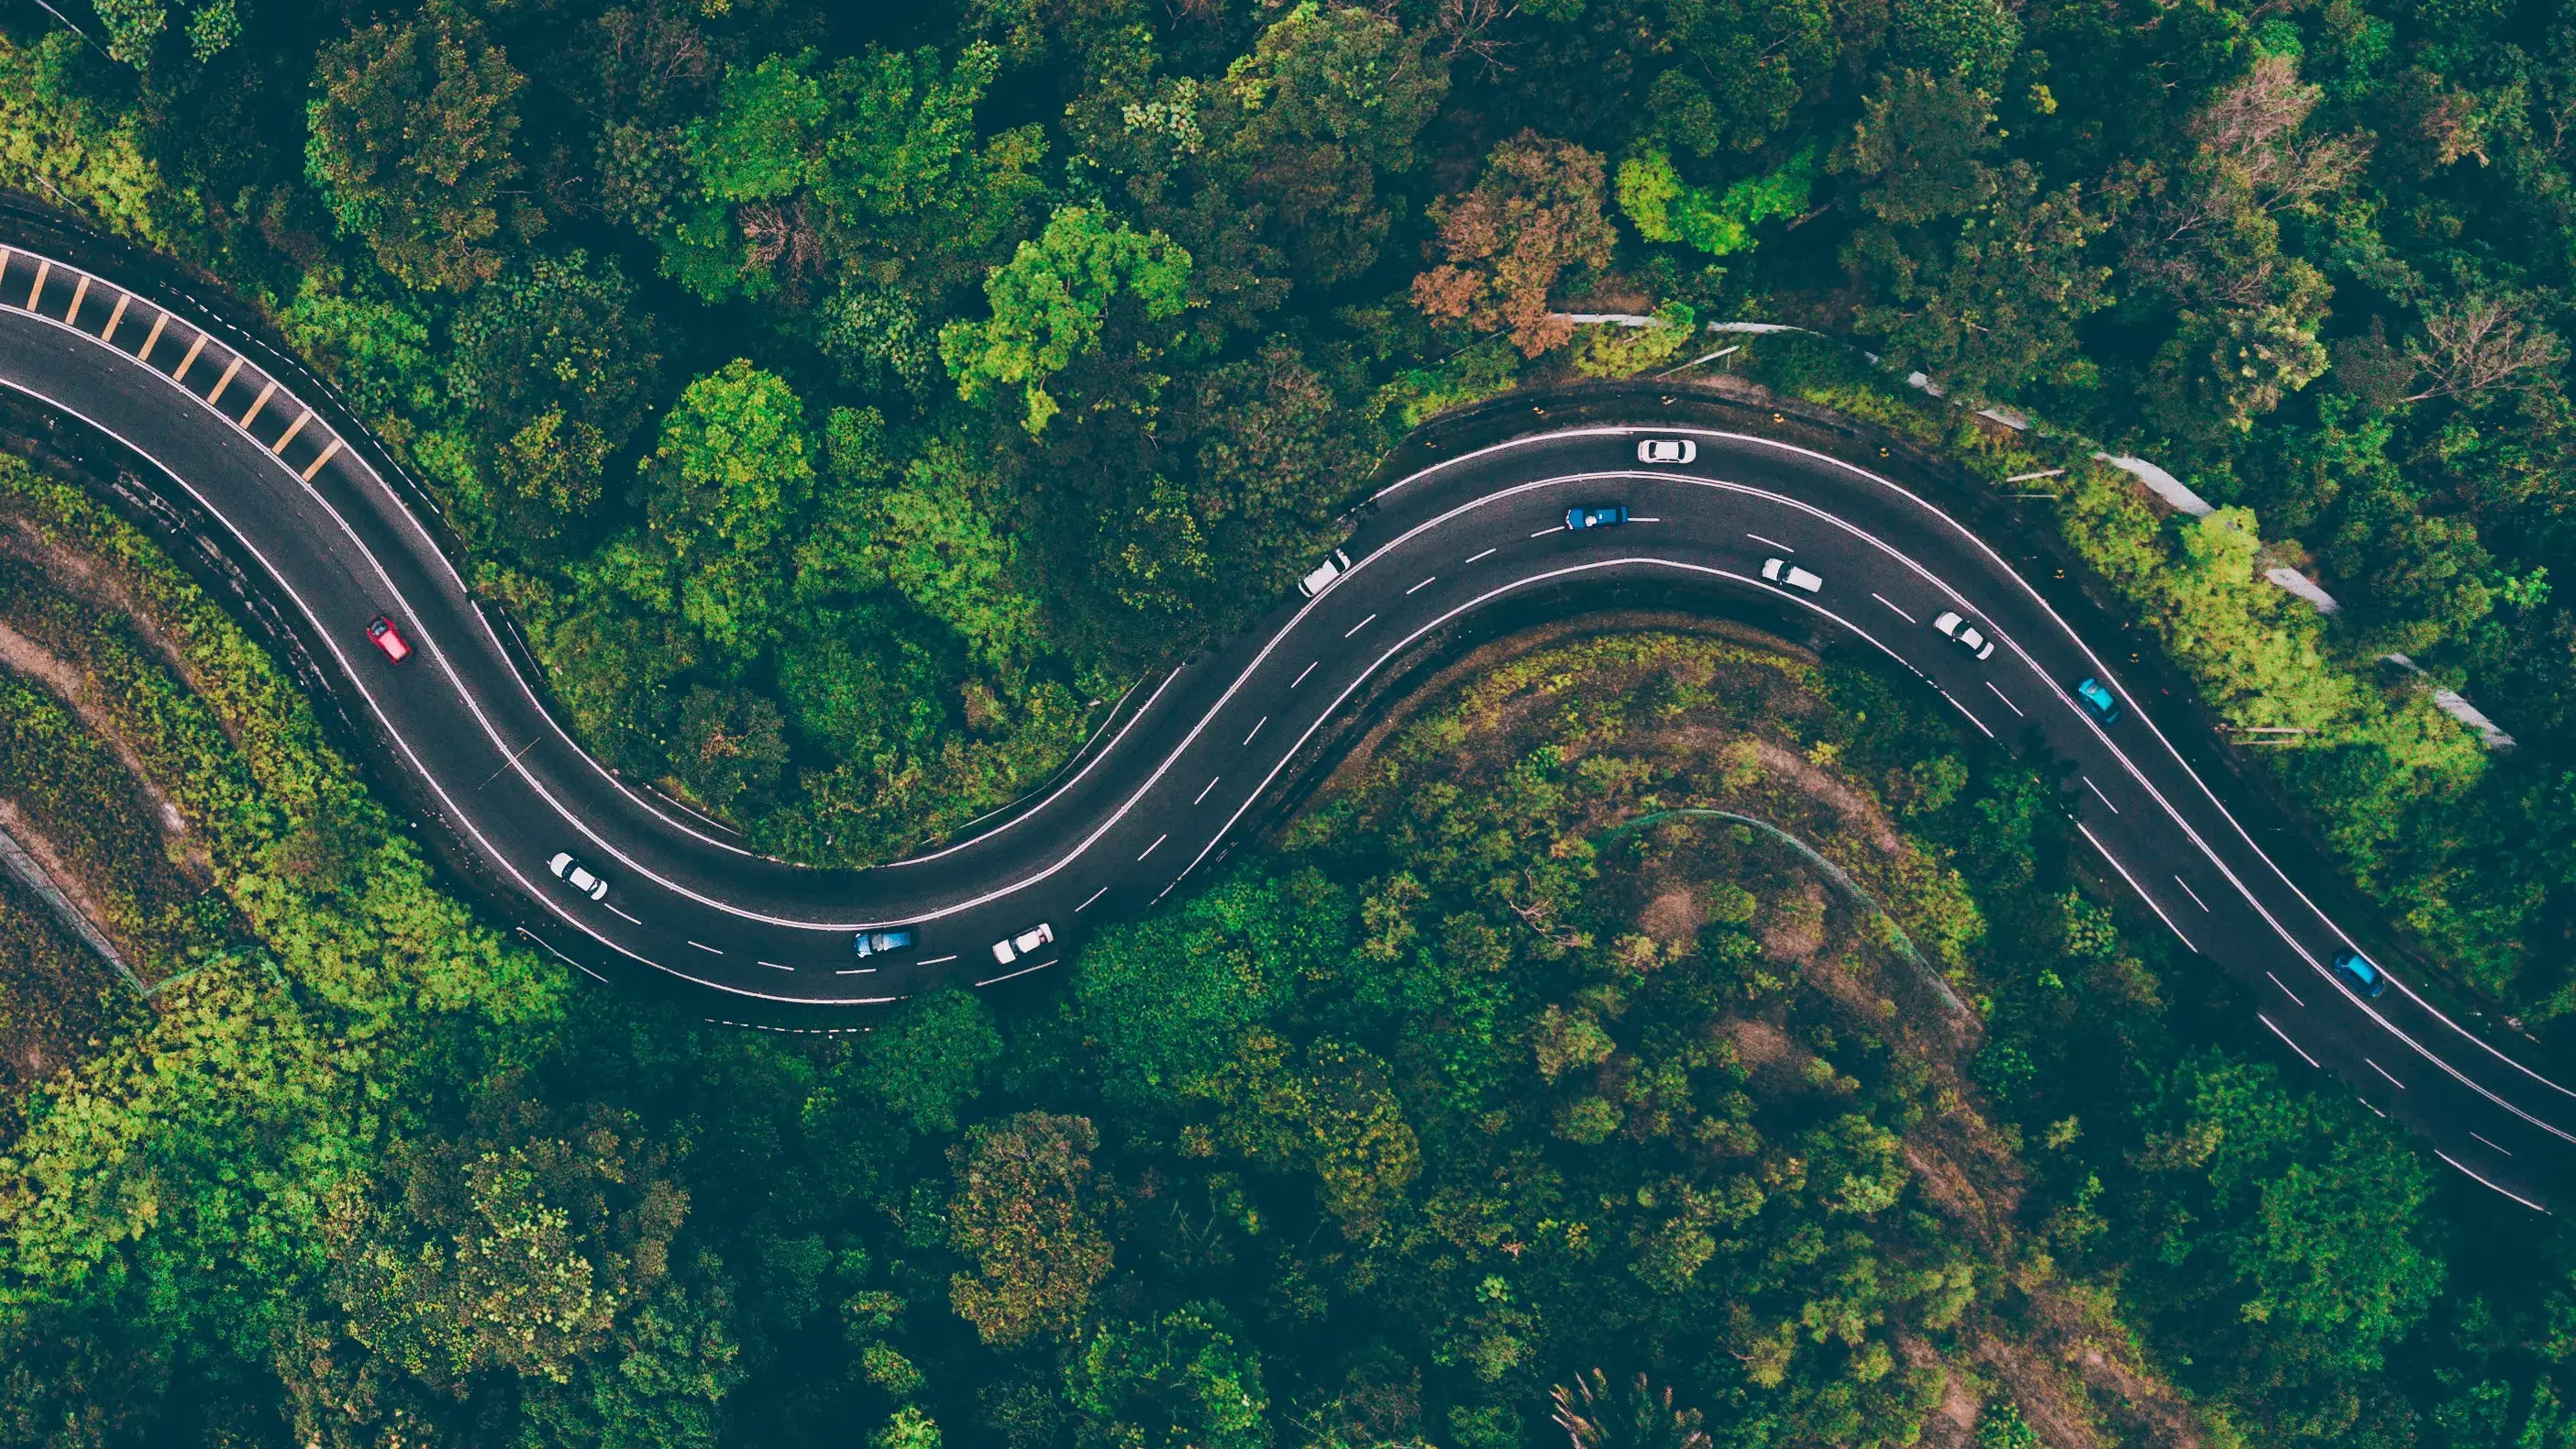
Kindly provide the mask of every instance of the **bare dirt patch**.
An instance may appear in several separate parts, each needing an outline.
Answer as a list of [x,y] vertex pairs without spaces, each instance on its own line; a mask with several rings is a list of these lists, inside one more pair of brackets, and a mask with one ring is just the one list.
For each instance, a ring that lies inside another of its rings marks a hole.
[[1687,945],[1693,942],[1704,920],[1701,893],[1686,883],[1677,883],[1653,896],[1636,920],[1640,932],[1666,946]]
[[211,879],[211,860],[200,843],[191,838],[186,819],[169,795],[152,779],[139,756],[95,704],[83,675],[73,666],[5,624],[0,624],[0,663],[44,684],[115,754],[120,764],[153,806],[154,817],[166,836],[182,843],[190,874],[202,880]]

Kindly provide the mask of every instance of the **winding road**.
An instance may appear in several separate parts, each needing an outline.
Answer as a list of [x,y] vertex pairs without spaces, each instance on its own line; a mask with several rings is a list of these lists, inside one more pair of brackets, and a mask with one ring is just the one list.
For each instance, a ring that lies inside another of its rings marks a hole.
[[[1239,638],[1132,693],[1081,756],[1047,789],[935,853],[861,872],[813,870],[757,856],[724,828],[603,770],[550,717],[493,617],[479,607],[418,510],[427,506],[302,367],[163,291],[134,292],[52,255],[0,247],[0,385],[115,438],[141,460],[158,492],[228,535],[228,550],[268,588],[347,706],[386,741],[380,765],[402,776],[544,946],[586,971],[624,968],[700,993],[714,1019],[813,1015],[889,1001],[936,979],[986,985],[1054,968],[1090,924],[1144,907],[1208,868],[1315,738],[1418,645],[1484,612],[1616,584],[1718,598],[1875,649],[1936,687],[1971,727],[2014,748],[2044,748],[2066,767],[2081,833],[2186,948],[2236,977],[2288,1062],[2331,1073],[2375,1110],[2408,1123],[2457,1169],[2535,1210],[2565,1201],[2576,1166],[2576,1094],[2509,1059],[2407,986],[2361,998],[2327,968],[2350,940],[2234,819],[2097,653],[1993,548],[1924,498],[1856,464],[1772,439],[1699,427],[1581,427],[1520,438],[1445,459],[1385,489],[1358,515],[1349,571],[1314,599],[1287,599]],[[547,861],[568,850],[612,882],[596,903],[549,877]],[[1944,609],[1977,620],[2000,646],[1982,662],[1933,630]],[[2089,674],[2109,683],[2127,712],[2107,728],[2076,704],[2070,685]],[[419,654],[397,667],[375,652],[363,629],[380,612],[398,620]],[[1647,436],[1695,440],[1691,466],[1640,466],[1636,443]],[[917,932],[912,950],[858,958],[852,933],[897,925]],[[1569,507],[1624,502],[1627,524],[1572,531]],[[993,943],[1043,921],[1054,941],[1005,964]],[[1812,597],[1760,577],[1774,557],[1822,577]]]

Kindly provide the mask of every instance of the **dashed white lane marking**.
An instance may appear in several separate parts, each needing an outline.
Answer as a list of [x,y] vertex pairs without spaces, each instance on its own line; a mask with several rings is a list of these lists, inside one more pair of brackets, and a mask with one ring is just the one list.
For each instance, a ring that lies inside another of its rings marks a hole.
[[1437,575],[1432,575],[1425,578],[1405,591],[1407,597],[1436,581]]
[[1243,743],[1247,747],[1266,725],[1268,716],[1264,715],[1247,735]]
[[2401,1090],[2405,1090],[2405,1084],[2383,1069],[2372,1059],[2365,1057],[2364,1062],[2386,1080]]
[[836,975],[875,974],[880,968],[847,968],[834,971]]
[[2370,1102],[2366,1099],[2357,1097],[2356,1100],[2359,1100],[2365,1107],[2384,1120],[2387,1120],[2387,1113]]
[[1555,532],[1566,531],[1566,525],[1561,524],[1533,533],[1528,537],[1535,538],[1546,536]]
[[2550,1215],[2548,1209],[2503,1187],[2436,1149],[2436,1155],[2453,1167],[2493,1190],[2524,1206],[2544,1215]]
[[2150,895],[2127,869],[2086,826],[2078,822],[2079,830],[2114,867],[2132,889],[2194,954],[2201,954],[2198,947],[2179,928],[2163,910],[2160,904]]
[[2513,1156],[2511,1152],[2473,1130],[2470,1135],[2481,1143],[2509,1158]]
[[1074,909],[1077,914],[1099,900],[1106,892],[1109,887],[1104,885]]
[[1767,546],[1779,549],[1786,553],[1793,553],[1797,551],[1791,546],[1758,534],[1748,532],[1745,536]]
[[1918,622],[1915,617],[1883,596],[1873,591],[1871,596],[1879,602],[1906,620],[1909,624]]
[[2267,970],[2267,977],[2292,1000],[2294,1004],[2304,1008],[2304,1001],[2288,988],[2277,975]]
[[2018,718],[2027,716],[1990,680],[1985,682],[1992,693],[2011,709]]
[[2185,892],[2204,913],[2208,913],[2210,909],[2182,877],[2177,874],[2174,878]]
[[1659,517],[1632,516],[1628,521],[1632,523],[1659,523],[1663,520]]
[[2322,1069],[2320,1064],[2266,1016],[2257,1013],[2259,1020],[2313,1068]]
[[[790,965],[755,958],[756,964],[774,969],[793,972],[796,968]],[[872,970],[876,968],[866,968]]]
[[607,910],[632,924],[641,925],[640,919],[629,914],[613,905],[604,905]]
[[2083,778],[2086,785],[2106,807],[2110,808],[2115,815],[2121,812],[2088,776]]
[[1473,564],[1497,552],[1499,548],[1488,548],[1470,557],[1463,562],[1467,564]]
[[704,943],[698,942],[693,939],[688,939],[687,943],[700,950],[719,955],[725,954],[721,949]]
[[926,959],[915,964],[921,966],[928,966],[947,963],[957,960],[958,956],[953,953],[949,955]]
[[1378,616],[1374,611],[1345,633],[1344,638],[1348,639],[1364,628]]
[[1140,862],[1151,855],[1163,843],[1168,839],[1168,831],[1156,839],[1137,859]]
[[1311,662],[1292,682],[1291,689],[1295,688],[1302,684],[1303,680],[1311,674],[1321,661]]
[[977,981],[975,985],[979,987],[988,986],[1055,965],[1060,957],[993,977]]
[[1949,702],[1991,739],[1996,739],[1995,731],[1984,725],[1983,721],[1953,696],[1949,695],[1946,690],[1941,690],[1944,699]]
[[1221,777],[1213,777],[1193,801],[1194,806],[1204,801],[1213,790]]

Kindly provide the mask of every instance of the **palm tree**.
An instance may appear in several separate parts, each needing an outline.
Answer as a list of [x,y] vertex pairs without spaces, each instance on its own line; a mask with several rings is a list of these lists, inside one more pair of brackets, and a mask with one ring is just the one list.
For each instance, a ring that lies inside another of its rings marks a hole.
[[1676,1410],[1673,1405],[1673,1391],[1669,1386],[1658,1392],[1651,1388],[1646,1374],[1639,1372],[1627,1390],[1614,1398],[1602,1369],[1594,1368],[1587,1377],[1578,1373],[1571,1389],[1562,1385],[1553,1388],[1554,1422],[1567,1431],[1573,1449],[1710,1449],[1711,1439],[1702,1427],[1702,1414],[1698,1409]]

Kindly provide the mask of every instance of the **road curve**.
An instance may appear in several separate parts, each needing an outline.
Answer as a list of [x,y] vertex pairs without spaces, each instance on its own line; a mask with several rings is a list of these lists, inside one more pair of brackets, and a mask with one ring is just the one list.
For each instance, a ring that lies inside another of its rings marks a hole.
[[[527,922],[531,938],[586,970],[623,968],[699,993],[716,1019],[814,1015],[893,1000],[936,979],[986,985],[1051,968],[1091,923],[1148,905],[1215,861],[1301,751],[1398,659],[1481,612],[1614,585],[1713,597],[1863,642],[1935,687],[1972,727],[2016,749],[2043,748],[2066,767],[2082,834],[2187,949],[2234,975],[2290,1062],[2332,1073],[2374,1109],[2412,1125],[2459,1171],[2536,1210],[2557,1205],[2576,1176],[2576,1095],[2498,1052],[2399,981],[2383,997],[2360,998],[2327,968],[2350,940],[2232,817],[2103,660],[1995,550],[1923,498],[1858,465],[1780,441],[1708,428],[1589,426],[1517,439],[1446,459],[1381,491],[1359,515],[1350,571],[1314,600],[1287,599],[1234,641],[1140,687],[1051,786],[936,852],[866,871],[819,871],[758,856],[722,826],[617,778],[588,757],[554,720],[417,510],[427,505],[308,373],[214,319],[37,252],[0,246],[0,385],[115,438],[157,475],[151,485],[228,535],[229,550],[259,574],[344,701],[384,741],[384,760]],[[1933,631],[1944,609],[1979,620],[2000,646],[1981,662]],[[2107,728],[2077,707],[2068,686],[2088,674],[2109,682],[2128,714]],[[1635,442],[1647,434],[1694,438],[1699,457],[1688,467],[1640,467]],[[379,612],[398,620],[420,653],[395,667],[369,646],[363,628]],[[595,903],[547,874],[556,852],[569,850],[612,882]],[[913,927],[914,950],[859,959],[853,931]],[[1625,526],[1569,531],[1570,506],[1624,502]],[[1043,921],[1054,942],[1005,964],[993,943]],[[1760,577],[1775,557],[1822,577],[1812,597]]]

